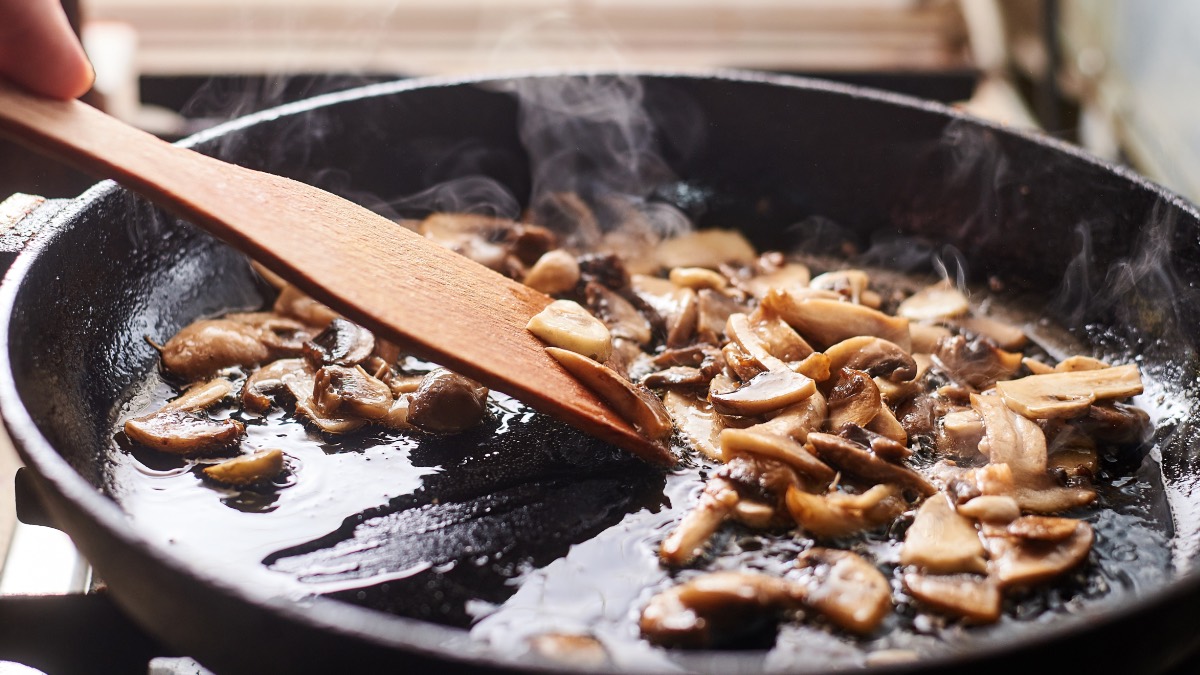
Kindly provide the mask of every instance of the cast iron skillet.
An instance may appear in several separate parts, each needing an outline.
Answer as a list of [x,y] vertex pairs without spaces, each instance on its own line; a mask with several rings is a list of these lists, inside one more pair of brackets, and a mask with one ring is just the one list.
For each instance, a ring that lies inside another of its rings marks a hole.
[[[915,667],[931,672],[1070,662],[1074,667],[1147,672],[1168,666],[1200,643],[1194,624],[1200,592],[1194,568],[1197,458],[1192,440],[1196,415],[1192,401],[1200,310],[1192,289],[1200,280],[1200,214],[1181,199],[1119,168],[1095,160],[1063,144],[1008,131],[930,103],[830,83],[748,74],[697,76],[644,74],[646,102],[666,158],[681,182],[665,192],[705,226],[738,226],[762,248],[851,242],[887,266],[911,266],[889,242],[905,236],[936,250],[955,246],[974,279],[998,282],[1013,296],[1027,295],[1102,353],[1136,348],[1142,367],[1172,406],[1156,441],[1175,518],[1174,555],[1182,574],[1166,587],[1084,620],[1059,622],[1017,642],[925,661]],[[242,259],[215,241],[104,182],[70,203],[12,266],[0,295],[0,411],[54,518],[75,540],[122,607],[150,633],[219,672],[361,672],[394,667],[520,670],[547,667],[531,658],[500,658],[472,642],[458,629],[368,610],[326,598],[285,599],[231,576],[220,577],[137,531],[103,490],[114,419],[132,387],[156,367],[156,355],[143,336],[167,337],[194,318],[264,300]],[[517,134],[517,105],[491,81],[409,80],[324,96],[238,120],[190,140],[191,146],[230,160],[318,184],[346,196],[385,201],[466,173],[490,175],[522,198],[530,191],[529,163]],[[709,653],[680,661],[684,667],[719,673],[759,668],[755,654]],[[555,454],[558,480],[584,479],[592,466],[555,443],[528,452]],[[612,457],[599,463],[610,475],[637,482],[644,470]]]

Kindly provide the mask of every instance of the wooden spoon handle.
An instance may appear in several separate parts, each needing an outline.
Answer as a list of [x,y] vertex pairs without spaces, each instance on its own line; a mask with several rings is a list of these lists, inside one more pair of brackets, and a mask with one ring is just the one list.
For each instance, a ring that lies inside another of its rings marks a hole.
[[113,178],[175,214],[202,227],[344,315],[419,356],[441,364],[659,465],[670,465],[674,460],[668,450],[646,440],[560,367],[525,328],[526,322],[551,299],[346,200],[303,183],[237,166],[169,144],[78,101],[56,101],[33,96],[0,81],[0,132],[99,177]]

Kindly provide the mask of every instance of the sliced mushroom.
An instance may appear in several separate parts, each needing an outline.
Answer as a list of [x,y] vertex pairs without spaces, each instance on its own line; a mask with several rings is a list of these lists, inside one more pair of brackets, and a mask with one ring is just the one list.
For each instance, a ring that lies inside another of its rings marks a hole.
[[800,443],[785,436],[766,433],[754,428],[746,429],[727,428],[721,431],[719,439],[722,459],[729,461],[738,454],[750,454],[781,461],[797,471],[821,483],[827,483],[833,480],[835,476],[834,470],[813,455]]
[[777,291],[768,294],[763,302],[766,307],[776,313],[810,343],[819,348],[823,349],[852,337],[865,335],[879,337],[894,343],[907,352],[911,347],[907,319],[891,316],[870,308],[852,303],[821,299],[796,299],[790,291]]
[[340,317],[337,313],[328,307],[308,296],[294,286],[288,285],[282,289],[273,306],[273,312],[297,319],[307,325],[321,330],[334,319]]
[[523,280],[524,284],[543,293],[550,295],[568,292],[575,288],[581,277],[580,268],[576,258],[567,251],[560,249],[555,249],[542,254],[528,271]]
[[1020,354],[1003,351],[987,340],[979,338],[969,340],[962,336],[953,336],[939,342],[932,356],[933,362],[955,382],[979,391],[991,388],[997,381],[1011,378],[1020,367],[1022,358]]
[[1033,419],[1046,419],[1076,416],[1086,411],[1091,404],[1098,400],[1119,399],[1139,394],[1144,390],[1137,366],[1133,364],[1095,370],[1087,370],[1031,375],[1023,378],[997,383],[997,389],[1005,402],[1011,409],[1024,416]]
[[[989,550],[992,556],[991,573],[1003,587],[1028,586],[1044,582],[1059,576],[1083,563],[1088,557],[1094,538],[1094,533],[1090,524],[1080,521],[1071,521],[1060,528],[1056,528],[1055,539],[1031,538],[1022,533],[1025,528],[1018,526],[1025,519],[1020,519],[1010,524],[1005,535],[987,537]],[[1040,534],[1040,528],[1031,528],[1034,534]]]
[[849,269],[823,273],[812,279],[809,285],[813,289],[832,291],[846,297],[852,304],[867,304],[862,302],[863,296],[867,292],[869,284],[869,276],[864,270]]
[[695,448],[707,457],[715,461],[724,461],[723,453],[718,444],[718,437],[723,427],[719,416],[715,414],[708,402],[691,395],[670,390],[663,399],[663,403],[674,425],[690,446]]
[[234,384],[226,378],[215,378],[208,381],[193,384],[186,388],[183,394],[165,404],[162,410],[181,410],[187,412],[197,412],[211,407],[234,392]]
[[813,353],[812,348],[789,326],[777,317],[760,309],[751,316],[740,313],[730,314],[724,332],[764,369],[775,370],[786,368],[785,362],[799,361]]
[[[805,592],[805,587],[781,578],[755,572],[714,572],[696,577],[685,583],[671,588],[653,597],[642,613],[639,624],[642,635],[655,644],[666,646],[697,648],[718,645],[732,634],[738,635],[766,613],[798,607]],[[845,574],[844,570],[839,570],[838,582]]]
[[950,282],[946,280],[919,291],[900,303],[895,313],[914,321],[928,321],[962,316],[969,310],[968,298]]
[[631,289],[638,300],[657,315],[666,334],[667,347],[681,347],[688,344],[695,332],[698,318],[698,296],[691,288],[679,288],[667,280],[641,275],[633,275],[631,279]]
[[302,353],[304,343],[311,339],[312,333],[308,326],[296,320],[271,312],[250,312],[246,313],[232,313],[225,315],[224,319],[246,324],[260,329],[260,340],[268,347],[273,357],[286,356],[297,356]]
[[418,390],[412,394],[408,407],[407,422],[427,431],[442,433],[457,433],[478,425],[484,418],[487,408],[488,389],[477,382],[444,368],[437,368],[425,375]]
[[740,497],[771,504],[782,506],[788,489],[802,484],[799,474],[787,463],[766,456],[749,453],[741,453],[732,455],[726,464],[717,470],[716,477],[727,480],[737,488]]
[[706,377],[705,372],[700,369],[682,366],[677,366],[652,373],[641,380],[642,384],[653,389],[682,387],[689,388],[706,387],[711,380],[711,376]]
[[[735,342],[729,342],[721,349],[721,357],[725,366],[724,370],[733,376],[740,382],[747,382],[768,369]],[[772,357],[767,357],[769,363],[778,371],[787,370],[786,365]]]
[[1022,360],[1022,364],[1033,374],[1043,374],[1055,372],[1055,368],[1054,367],[1029,357],[1024,357]]
[[713,478],[706,483],[697,503],[688,511],[675,529],[665,538],[660,547],[659,556],[664,563],[671,566],[680,566],[688,564],[701,554],[703,547],[733,510],[739,500],[738,493],[732,483],[721,478]]
[[1088,505],[1096,499],[1096,492],[1087,487],[1059,485],[1054,478],[1044,474],[1027,478],[1018,483],[1009,465],[1002,463],[993,463],[964,472],[963,480],[975,486],[975,494],[1008,496],[1015,500],[1021,510],[1041,514],[1052,514]]
[[813,548],[801,554],[797,562],[805,574],[802,583],[805,590],[803,603],[816,610],[832,623],[845,630],[865,636],[875,631],[891,611],[891,588],[886,577],[875,567],[860,556],[852,552],[823,548]]
[[903,583],[910,594],[927,605],[952,615],[964,618],[974,623],[986,624],[996,622],[1001,616],[1002,594],[999,585],[989,577],[968,574],[938,575],[907,571],[902,577]]
[[759,373],[744,385],[731,392],[711,394],[709,398],[715,410],[723,414],[743,416],[756,416],[788,407],[812,395],[816,390],[815,383],[810,378],[787,369]]
[[649,344],[652,338],[652,328],[649,321],[627,300],[616,292],[601,284],[594,282],[589,282],[584,289],[588,307],[596,317],[605,324],[614,338],[624,338],[644,347]]
[[376,342],[373,333],[341,317],[332,320],[324,330],[310,341],[304,344],[304,356],[315,369],[325,365],[352,366],[365,362],[375,350]]
[[352,416],[370,420],[382,418],[388,414],[393,403],[393,395],[388,385],[368,374],[361,366],[349,367],[334,365],[329,365],[319,369],[314,376],[313,402],[317,409],[325,416]]
[[712,269],[700,267],[677,267],[670,269],[668,277],[675,286],[690,288],[696,291],[703,289],[712,289],[717,290],[724,289],[728,284],[726,278]]
[[570,373],[607,403],[623,418],[643,435],[653,441],[665,441],[673,431],[670,417],[659,398],[644,387],[630,382],[602,364],[579,354],[562,349],[550,347],[546,350]]
[[908,439],[906,429],[897,419],[886,404],[881,404],[879,414],[865,427],[870,431],[884,436],[898,443],[903,444],[908,443]]
[[1002,495],[981,495],[957,506],[958,514],[986,523],[1010,523],[1021,516],[1021,510],[1016,500],[1010,496]]
[[928,480],[907,466],[891,462],[877,456],[864,446],[836,435],[816,432],[808,434],[807,441],[814,449],[818,457],[827,463],[848,473],[874,483],[893,483],[912,489],[925,496],[934,494],[936,490]]
[[709,229],[689,233],[666,240],[659,245],[657,252],[659,262],[666,269],[681,267],[697,267],[717,270],[722,264],[731,263],[751,264],[756,258],[757,254],[753,247],[738,230]]
[[1041,429],[1032,421],[1013,412],[999,396],[971,394],[971,406],[980,415],[986,432],[979,445],[979,451],[987,456],[991,462],[1008,464],[1017,482],[1022,483],[1044,475],[1047,469],[1047,452],[1045,436]]
[[828,357],[820,352],[814,352],[800,361],[789,365],[791,369],[812,379],[817,382],[823,382],[829,379],[831,375],[830,363]]
[[306,360],[298,358],[292,359],[279,359],[259,368],[248,377],[243,387],[241,398],[244,407],[253,412],[263,412],[272,406],[273,396],[288,389],[287,383],[290,377],[300,376],[311,380],[312,371]]
[[823,494],[811,494],[794,487],[786,492],[786,506],[798,526],[817,537],[836,538],[851,535],[889,523],[902,514],[907,507],[899,488],[893,485],[876,485],[862,494],[854,495],[842,492],[830,492]]
[[742,306],[735,300],[720,292],[706,289],[697,292],[697,309],[696,338],[700,341],[715,345],[721,344],[728,319],[731,314],[742,311]]
[[913,357],[894,343],[874,336],[856,336],[837,343],[825,350],[825,355],[829,358],[831,371],[837,372],[844,368],[866,372],[869,376],[880,378],[895,383],[911,381],[918,375],[918,366]]
[[234,419],[215,420],[178,409],[164,409],[151,414],[126,421],[123,428],[126,436],[133,442],[163,452],[184,455],[207,454],[235,445],[244,433],[244,424]]
[[741,286],[755,297],[761,299],[765,297],[772,289],[795,289],[808,287],[810,282],[810,271],[806,266],[796,263],[785,263],[780,266],[747,279],[741,282]]
[[911,457],[913,451],[903,443],[879,433],[853,424],[847,424],[840,427],[836,430],[838,435],[869,449],[878,456],[888,461],[896,463],[901,463]]
[[227,320],[201,320],[188,325],[167,341],[161,352],[163,366],[171,373],[189,380],[210,376],[223,369],[235,366],[250,367],[269,359],[270,351],[263,341],[262,330],[246,324]]
[[908,529],[900,556],[901,564],[915,566],[926,572],[936,574],[973,573],[987,573],[987,567],[984,548],[974,524],[967,518],[956,512],[951,502],[943,492],[926,500],[919,510],[913,523]]
[[550,346],[576,353],[601,362],[609,358],[612,351],[612,337],[607,327],[577,303],[569,300],[555,300],[530,320],[525,328]]
[[282,473],[284,466],[284,453],[278,449],[263,449],[203,468],[203,473],[206,477],[219,483],[235,486],[245,486],[270,480]]
[[1004,322],[984,316],[975,315],[959,317],[952,320],[953,324],[974,334],[983,336],[991,340],[1002,349],[1012,351],[1022,349],[1028,341],[1027,337],[1021,329]]
[[827,416],[827,404],[825,398],[819,391],[816,391],[802,402],[783,409],[766,421],[748,428],[755,431],[787,437],[802,443],[806,442],[809,433],[819,429]]
[[826,397],[829,409],[828,428],[836,430],[847,424],[865,427],[879,414],[882,407],[882,399],[878,388],[873,379],[864,372],[844,368]]
[[1073,372],[1087,370],[1097,370],[1111,367],[1110,365],[1101,360],[1090,357],[1080,355],[1076,355],[1064,359],[1052,369],[1056,372]]
[[1135,445],[1145,442],[1153,429],[1148,414],[1139,407],[1115,402],[1104,402],[1095,404],[1089,407],[1086,414],[1074,421],[1082,432],[1098,442],[1116,445]]

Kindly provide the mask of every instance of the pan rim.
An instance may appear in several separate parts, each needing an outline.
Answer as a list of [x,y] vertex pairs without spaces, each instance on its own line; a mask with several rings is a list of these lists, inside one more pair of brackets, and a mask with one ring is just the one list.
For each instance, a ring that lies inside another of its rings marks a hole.
[[[42,252],[77,223],[76,216],[89,205],[121,189],[112,181],[102,181],[69,202],[13,263],[0,286],[0,415],[22,459],[62,497],[83,510],[125,546],[134,546],[174,572],[235,599],[267,609],[290,622],[470,666],[555,672],[563,668],[528,657],[515,657],[490,650],[470,639],[468,630],[392,615],[321,597],[301,602],[216,577],[138,533],[115,502],[104,495],[72,468],[40,431],[22,402],[15,380],[9,340],[12,312],[28,273],[38,262]],[[516,78],[602,76],[615,75],[660,78],[707,79],[726,82],[770,85],[832,93],[928,112],[980,126],[1061,152],[1112,173],[1200,221],[1200,211],[1184,198],[1123,167],[1107,162],[1065,142],[985,121],[939,103],[887,92],[810,78],[731,70],[692,72],[673,70],[546,70],[454,77],[415,78],[369,85],[318,96],[255,113],[214,127],[178,142],[185,147],[197,147],[251,126],[352,101],[443,87],[484,86]],[[911,664],[871,667],[868,672],[910,672],[978,663],[1017,650],[1042,646],[1150,612],[1182,591],[1200,592],[1200,576],[1193,567],[1155,590],[1132,597],[1129,602],[1058,622],[1021,636],[1017,643],[979,645],[968,653],[946,653],[929,656]],[[720,663],[729,658],[728,652],[698,652],[693,655]],[[608,667],[595,672],[630,672]]]

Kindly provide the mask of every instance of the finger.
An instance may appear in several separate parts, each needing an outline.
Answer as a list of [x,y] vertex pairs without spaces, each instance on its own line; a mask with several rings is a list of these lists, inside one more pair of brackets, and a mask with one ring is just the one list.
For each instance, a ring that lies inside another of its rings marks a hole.
[[72,30],[59,0],[0,0],[0,74],[33,91],[56,98],[67,99],[80,96],[92,86],[94,72]]

